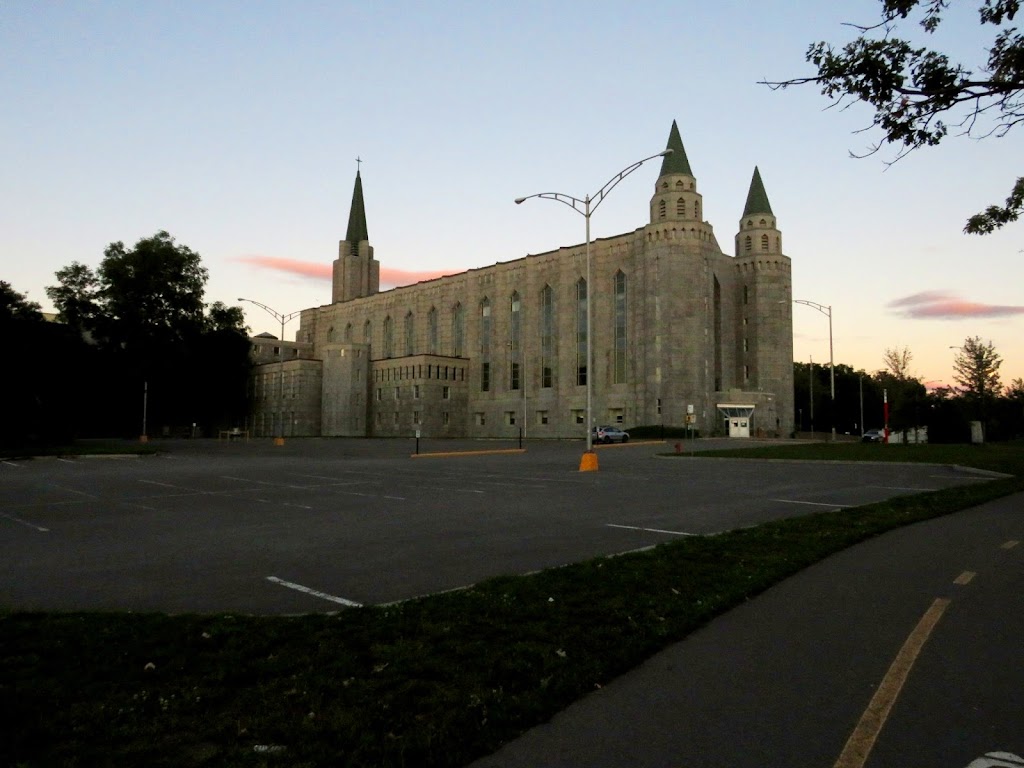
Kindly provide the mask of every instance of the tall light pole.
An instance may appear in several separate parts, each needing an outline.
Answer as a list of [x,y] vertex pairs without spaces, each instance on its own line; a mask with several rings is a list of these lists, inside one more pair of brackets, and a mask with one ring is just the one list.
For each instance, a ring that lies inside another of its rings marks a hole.
[[251,303],[265,310],[280,322],[281,329],[279,351],[279,394],[278,398],[279,416],[279,433],[274,441],[278,444],[283,444],[284,432],[284,408],[283,385],[284,379],[283,375],[284,349],[283,345],[285,324],[301,314],[301,309],[287,314],[283,314],[260,302],[245,298],[239,297],[237,301]]
[[615,175],[593,195],[587,195],[582,199],[566,194],[554,192],[538,193],[514,199],[517,205],[533,198],[539,198],[553,200],[563,203],[584,216],[586,237],[585,244],[586,278],[586,396],[586,453],[580,467],[581,471],[592,471],[597,469],[596,456],[593,451],[592,432],[593,427],[592,420],[593,341],[592,332],[592,313],[593,291],[591,276],[591,255],[590,218],[592,214],[615,186],[647,161],[672,154],[673,150],[668,149],[633,163]]
[[829,325],[830,374],[831,392],[830,421],[831,419],[831,441],[836,442],[835,411],[835,379],[833,349],[832,314],[832,307],[824,305],[812,301],[793,299],[794,303],[810,306],[828,317]]

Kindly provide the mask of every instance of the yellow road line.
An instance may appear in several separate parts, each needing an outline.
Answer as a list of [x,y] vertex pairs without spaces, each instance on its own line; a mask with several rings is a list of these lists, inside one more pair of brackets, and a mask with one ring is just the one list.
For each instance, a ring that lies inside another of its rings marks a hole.
[[960,585],[965,585],[970,583],[976,575],[976,572],[964,571],[954,581],[955,584]]
[[1014,548],[1021,543],[1017,540],[1010,540],[1001,545],[1001,548],[1008,550]]
[[863,767],[920,651],[949,604],[949,599],[937,598],[922,617],[901,648],[864,712],[833,768],[859,768]]

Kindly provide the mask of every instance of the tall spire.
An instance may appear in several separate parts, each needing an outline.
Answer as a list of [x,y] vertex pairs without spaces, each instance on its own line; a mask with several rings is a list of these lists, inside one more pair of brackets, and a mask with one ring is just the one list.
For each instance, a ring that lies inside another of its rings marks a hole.
[[351,244],[354,250],[359,242],[368,240],[368,235],[360,171],[357,172],[351,206],[347,232],[345,240]]
[[693,176],[677,125],[677,121],[673,120],[666,148],[673,150],[671,154],[664,156],[660,176],[672,174],[682,174]]
[[757,167],[755,167],[742,216],[746,216],[754,214],[773,214],[768,198]]

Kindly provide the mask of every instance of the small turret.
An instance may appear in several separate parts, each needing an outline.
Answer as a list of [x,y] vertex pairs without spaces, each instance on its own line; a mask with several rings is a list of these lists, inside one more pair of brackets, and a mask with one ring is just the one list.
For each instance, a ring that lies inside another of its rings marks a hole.
[[696,181],[690,166],[680,135],[676,121],[673,121],[666,148],[671,149],[672,153],[664,157],[659,177],[650,204],[650,223],[655,224],[669,221],[698,223],[702,221],[702,196],[696,191]]
[[777,228],[776,221],[758,169],[755,167],[749,189],[735,244],[735,253],[737,257],[763,254],[782,255],[781,233]]

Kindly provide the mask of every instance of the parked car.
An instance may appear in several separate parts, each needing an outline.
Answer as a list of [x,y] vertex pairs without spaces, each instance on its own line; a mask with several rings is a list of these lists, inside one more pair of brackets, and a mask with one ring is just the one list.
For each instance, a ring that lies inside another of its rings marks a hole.
[[879,429],[871,429],[873,430],[868,430],[861,436],[861,442],[871,443],[872,442],[884,442],[884,431]]
[[629,433],[615,426],[598,426],[593,429],[593,442],[600,443],[610,443],[617,442],[624,443],[629,441]]

